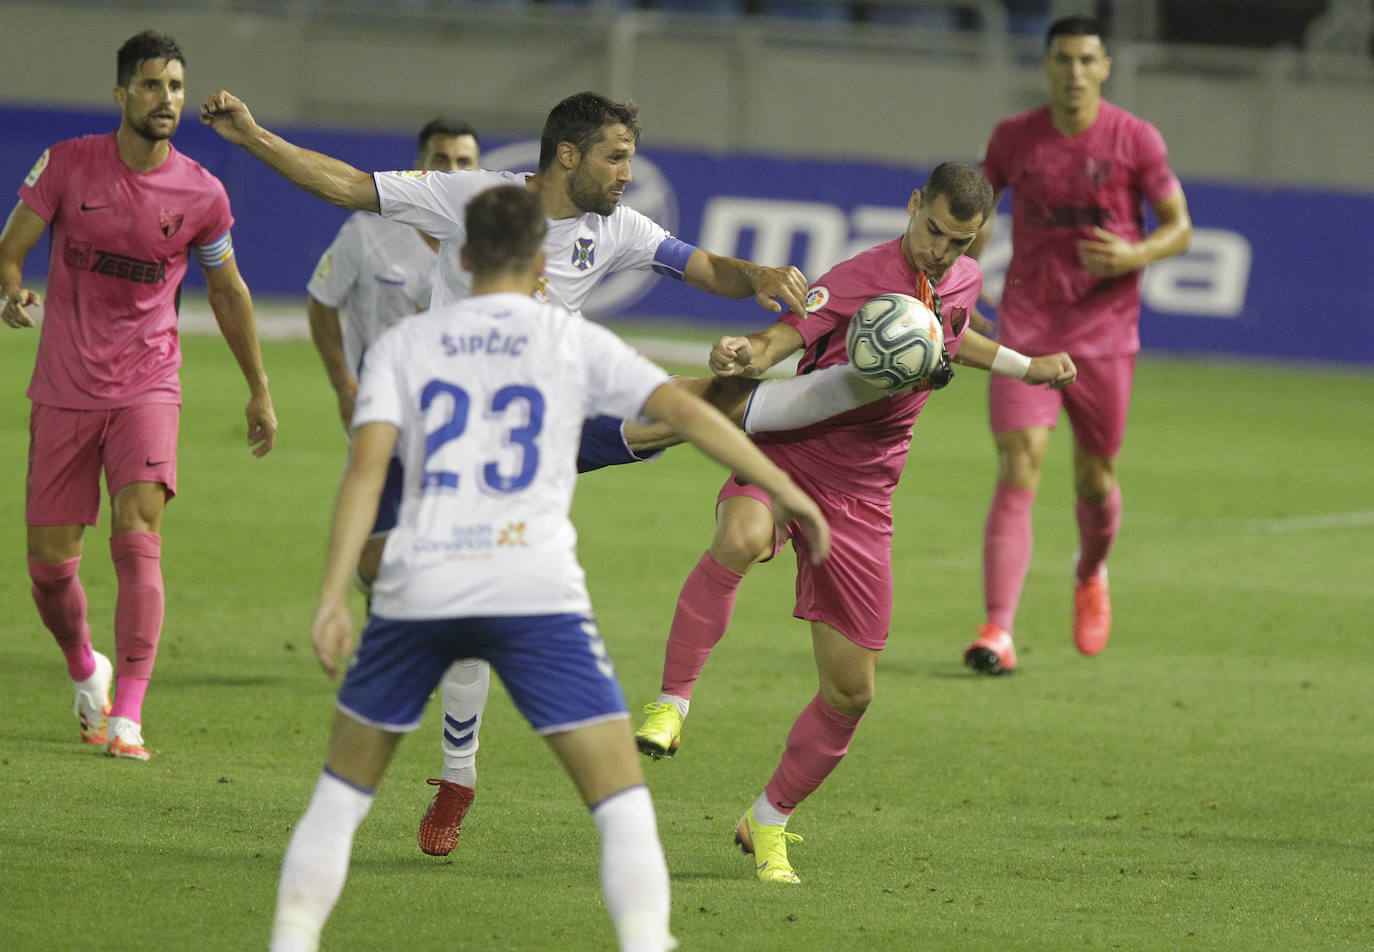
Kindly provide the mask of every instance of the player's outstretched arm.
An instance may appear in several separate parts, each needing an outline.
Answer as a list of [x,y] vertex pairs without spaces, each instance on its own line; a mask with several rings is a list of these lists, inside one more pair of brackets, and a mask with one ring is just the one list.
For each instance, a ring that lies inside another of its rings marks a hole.
[[317,609],[312,626],[312,642],[321,667],[330,678],[336,677],[352,651],[354,630],[352,616],[348,606],[348,595],[358,557],[375,521],[377,507],[391,454],[397,442],[398,429],[390,423],[373,422],[364,424],[357,430],[351,443],[349,461],[341,483],[332,518],[326,562]]
[[758,305],[778,314],[785,308],[800,314],[805,313],[806,279],[798,269],[790,266],[777,268],[758,265],[741,259],[719,256],[698,248],[689,258],[683,275],[687,284],[720,296],[730,298],[754,297]]
[[257,124],[245,104],[227,91],[221,90],[211,95],[202,106],[200,116],[202,123],[211,127],[226,140],[244,148],[293,184],[341,208],[377,212],[380,208],[376,187],[371,175],[335,158],[294,145]]
[[1028,383],[1044,385],[1056,390],[1065,387],[1076,379],[1076,368],[1068,354],[1063,352],[1029,358],[970,329],[965,331],[958,354],[953,358],[956,363],[1013,377]]
[[723,336],[714,344],[708,357],[708,365],[714,375],[721,377],[757,377],[802,347],[805,341],[794,326],[780,321],[761,333],[744,336]]
[[250,391],[250,398],[245,410],[247,421],[247,442],[255,456],[261,457],[273,448],[278,425],[273,406],[256,328],[251,295],[238,270],[235,260],[231,258],[221,266],[202,269],[206,277],[209,302],[221,332],[242,371]]
[[810,544],[813,562],[818,563],[828,555],[830,543],[829,527],[813,501],[795,485],[787,474],[764,456],[752,442],[718,411],[683,387],[665,383],[656,388],[645,403],[643,412],[666,423],[705,454],[739,475],[742,479],[759,486],[769,494],[775,518],[784,523],[795,521],[800,525]]
[[40,239],[48,224],[22,200],[17,202],[0,235],[0,317],[7,326],[14,328],[35,326],[35,319],[26,309],[41,304],[41,296],[36,292],[22,287],[22,268],[27,255]]

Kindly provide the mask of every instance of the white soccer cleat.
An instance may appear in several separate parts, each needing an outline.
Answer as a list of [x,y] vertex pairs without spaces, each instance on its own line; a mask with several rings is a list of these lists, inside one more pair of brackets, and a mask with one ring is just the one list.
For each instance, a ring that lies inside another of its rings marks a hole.
[[101,653],[93,651],[95,670],[89,678],[75,684],[74,714],[78,718],[81,738],[83,743],[102,746],[107,743],[107,717],[111,709],[109,691],[113,676],[113,666],[109,659]]

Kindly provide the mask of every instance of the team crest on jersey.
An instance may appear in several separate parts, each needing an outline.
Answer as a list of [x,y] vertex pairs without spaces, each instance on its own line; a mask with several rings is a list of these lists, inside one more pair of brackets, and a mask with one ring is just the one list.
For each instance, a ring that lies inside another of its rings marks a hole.
[[159,227],[165,238],[172,238],[180,229],[184,221],[184,214],[180,213],[170,212],[162,208],[159,213]]
[[815,286],[809,290],[805,299],[805,310],[808,314],[816,311],[824,307],[830,301],[830,295],[828,289],[823,286]]
[[1086,162],[1086,173],[1090,181],[1096,186],[1102,186],[1106,184],[1112,174],[1113,162],[1109,159],[1088,158]]
[[572,252],[571,263],[579,270],[586,271],[594,265],[595,248],[596,244],[593,238],[580,238],[575,241]]
[[24,179],[24,185],[28,187],[33,187],[49,163],[50,155],[49,150],[45,149]]
[[497,546],[520,547],[527,547],[524,537],[524,533],[526,525],[523,521],[519,523],[511,523],[502,529],[498,537]]
[[962,330],[968,318],[969,310],[967,307],[953,307],[949,309],[948,315],[952,335],[957,336]]

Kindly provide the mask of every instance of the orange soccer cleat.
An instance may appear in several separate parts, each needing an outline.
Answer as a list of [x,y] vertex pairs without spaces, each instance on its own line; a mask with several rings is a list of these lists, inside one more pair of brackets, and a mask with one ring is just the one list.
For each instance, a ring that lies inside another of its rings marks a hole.
[[1016,654],[1010,633],[990,623],[984,623],[976,629],[979,637],[967,647],[964,653],[964,664],[975,671],[991,675],[1009,675],[1014,673],[1017,665]]
[[1076,583],[1074,593],[1074,609],[1073,628],[1074,642],[1079,652],[1086,655],[1096,655],[1104,649],[1110,634],[1112,619],[1106,568],[1090,578]]
[[439,788],[421,820],[416,838],[422,851],[429,855],[444,856],[454,849],[460,836],[463,820],[475,797],[475,788],[440,779],[430,779],[426,782]]

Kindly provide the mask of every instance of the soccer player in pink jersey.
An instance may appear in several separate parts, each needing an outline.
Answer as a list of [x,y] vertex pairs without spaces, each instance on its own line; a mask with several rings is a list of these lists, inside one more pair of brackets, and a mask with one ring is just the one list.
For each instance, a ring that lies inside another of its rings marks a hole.
[[[742,576],[756,563],[773,557],[790,537],[797,557],[797,597],[794,616],[809,622],[821,689],[796,719],[777,770],[737,826],[736,841],[753,856],[759,880],[798,883],[787,854],[787,842],[801,839],[785,829],[792,812],[836,768],[873,696],[877,660],[888,636],[893,598],[891,497],[905,462],[915,422],[931,393],[928,389],[891,395],[799,430],[753,436],[759,447],[818,502],[831,527],[830,559],[818,566],[810,563],[806,539],[776,519],[759,488],[732,477],[718,495],[716,536],[684,584],[669,634],[660,697],[644,709],[649,716],[635,735],[641,751],[653,757],[671,756],[677,750],[692,691],[711,651],[726,631]],[[969,317],[981,291],[982,273],[976,261],[962,256],[993,209],[994,191],[977,168],[945,162],[910,196],[906,233],[841,263],[810,287],[804,314],[790,311],[763,333],[719,340],[709,360],[717,375],[758,375],[800,348],[799,375],[847,362],[845,334],[851,316],[871,297],[894,292],[918,297],[943,317],[946,349],[955,362],[1043,385],[1063,386],[1074,380],[1074,365],[1065,353],[1028,358],[969,329]]]
[[[968,667],[990,674],[1011,674],[1017,667],[1011,629],[1033,549],[1031,514],[1050,434],[1063,407],[1074,435],[1074,472],[1080,545],[1076,560],[1073,631],[1076,649],[1089,656],[1104,649],[1112,624],[1105,563],[1120,526],[1122,503],[1114,466],[1124,435],[1138,341],[1141,271],[1147,264],[1185,251],[1191,239],[1191,225],[1183,190],[1168,164],[1165,143],[1153,125],[1103,100],[1100,90],[1111,69],[1099,23],[1089,16],[1057,19],[1048,29],[1044,67],[1050,86],[1050,105],[1004,120],[994,129],[982,167],[995,189],[1012,189],[1012,256],[998,313],[996,340],[1012,348],[1066,350],[1080,371],[1074,387],[1061,391],[1032,387],[1012,379],[993,377],[990,383],[990,418],[999,460],[997,482],[984,532],[985,621],[963,656]],[[1158,226],[1146,233],[1143,204],[1151,206]],[[986,241],[986,228],[970,253],[976,256]]]
[[[277,426],[256,333],[251,297],[234,261],[229,200],[219,180],[170,145],[185,101],[185,58],[173,38],[148,30],[129,39],[118,51],[115,100],[122,113],[117,131],[59,142],[44,152],[19,188],[19,200],[0,235],[0,316],[10,328],[34,326],[30,308],[42,304],[44,312],[36,364],[28,391],[32,404],[26,514],[28,563],[38,614],[59,643],[76,688],[75,710],[82,740],[118,757],[148,761],[141,730],[143,701],[153,669],[164,613],[160,525],[166,503],[176,492],[176,456],[180,401],[177,307],[179,290],[192,253],[206,276],[211,309],[249,385],[248,443],[257,457],[271,450]],[[110,545],[118,586],[114,623],[115,663],[92,648],[86,598],[78,577],[85,527],[97,523],[102,468],[113,508]],[[21,283],[23,261],[48,228],[52,241],[45,301]]]

